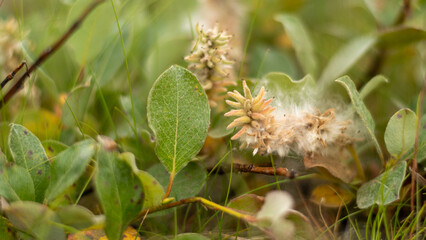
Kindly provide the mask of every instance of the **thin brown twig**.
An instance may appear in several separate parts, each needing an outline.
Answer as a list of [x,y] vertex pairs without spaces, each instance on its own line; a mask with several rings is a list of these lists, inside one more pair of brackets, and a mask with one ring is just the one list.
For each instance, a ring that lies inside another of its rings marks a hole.
[[12,80],[17,73],[21,70],[23,66],[26,66],[26,72],[28,72],[28,67],[25,61],[24,61],[15,69],[7,76],[6,77],[1,83],[0,85],[0,89],[4,89],[3,88],[8,82]]
[[319,207],[319,213],[327,232],[328,232],[332,239],[335,239],[335,237],[333,233],[328,225],[328,224],[324,217],[322,213],[322,202],[320,202]]
[[169,196],[170,195],[174,180],[175,176],[175,174],[173,171],[170,175],[169,183],[166,191],[164,197],[163,195],[163,200],[167,199]]
[[[247,164],[233,163],[232,171],[235,172],[242,172],[247,173],[258,174],[274,176],[282,176],[286,177],[290,179],[297,177],[297,174],[292,170],[288,170],[290,169],[282,167],[266,166],[260,166],[252,164]],[[216,169],[217,173],[221,174],[230,172],[231,170],[230,166],[226,167],[220,167]],[[211,171],[211,169],[208,170]]]
[[19,91],[29,75],[31,73],[38,67],[56,51],[59,49],[78,28],[89,14],[101,3],[106,0],[95,0],[92,4],[88,6],[85,10],[62,37],[57,40],[53,45],[45,49],[40,55],[37,59],[29,68],[24,75],[20,77],[20,78],[8,91],[0,102],[0,109]]
[[149,209],[148,208],[144,216],[143,217],[143,218],[140,224],[140,228],[142,226],[146,218],[149,213]]
[[339,223],[340,216],[343,205],[344,204],[341,204],[338,209],[335,220],[334,230],[333,231],[334,235],[338,235],[336,234],[338,233],[340,224]]
[[407,19],[411,12],[411,0],[404,0],[402,8],[401,8],[397,18],[396,19],[394,23],[394,26],[400,25],[401,24]]
[[233,165],[234,171],[238,172],[242,172],[258,174],[277,176],[284,176],[288,178],[293,178],[296,176],[295,175],[294,171],[291,171],[286,168],[282,167],[266,167],[258,166],[251,164],[244,164],[234,163]]

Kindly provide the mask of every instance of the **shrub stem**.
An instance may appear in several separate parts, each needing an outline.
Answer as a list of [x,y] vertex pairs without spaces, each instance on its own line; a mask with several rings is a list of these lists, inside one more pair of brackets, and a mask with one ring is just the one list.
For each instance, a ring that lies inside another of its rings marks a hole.
[[157,212],[163,210],[172,208],[187,204],[192,203],[198,202],[211,209],[221,211],[235,217],[251,222],[257,221],[256,217],[252,216],[253,215],[244,214],[236,210],[218,204],[201,197],[193,197],[191,198],[181,199],[181,200],[162,205],[153,207],[145,210],[139,213],[135,220],[142,218],[147,214]]

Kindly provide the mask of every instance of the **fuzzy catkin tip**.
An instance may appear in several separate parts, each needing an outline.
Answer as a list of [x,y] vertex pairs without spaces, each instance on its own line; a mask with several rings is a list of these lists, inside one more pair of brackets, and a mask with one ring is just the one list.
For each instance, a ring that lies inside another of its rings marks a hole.
[[352,126],[352,120],[343,121],[336,117],[336,109],[331,108],[322,112],[314,107],[296,108],[296,110],[286,112],[285,109],[280,109],[279,113],[286,117],[279,117],[274,108],[270,106],[274,99],[265,99],[265,90],[263,86],[257,95],[253,96],[245,81],[243,81],[243,95],[236,91],[228,92],[228,96],[234,99],[235,101],[226,100],[226,103],[235,109],[224,114],[228,117],[238,117],[226,128],[240,127],[241,129],[230,139],[234,140],[239,139],[241,143],[241,148],[249,148],[253,149],[253,154],[259,153],[262,154],[276,153],[281,156],[285,156],[291,151],[301,155],[314,154],[326,155],[338,152],[338,150],[359,140],[351,136],[349,130]]
[[205,30],[197,24],[196,26],[197,38],[191,54],[184,58],[189,64],[188,68],[196,75],[207,94],[211,106],[215,107],[219,101],[223,101],[224,99],[223,93],[227,91],[227,86],[236,85],[235,81],[230,79],[231,72],[233,71],[232,66],[235,63],[227,57],[230,50],[229,41],[232,36],[227,34],[223,31],[219,31],[217,24],[214,28]]

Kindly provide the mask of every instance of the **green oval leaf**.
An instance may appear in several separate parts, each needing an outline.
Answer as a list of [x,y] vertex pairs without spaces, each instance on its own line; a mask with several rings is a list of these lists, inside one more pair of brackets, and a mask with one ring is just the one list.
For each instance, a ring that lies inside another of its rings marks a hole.
[[14,227],[19,229],[32,235],[37,239],[54,240],[65,240],[66,236],[64,230],[57,225],[61,223],[55,212],[50,209],[46,206],[35,202],[19,201],[6,206],[3,208],[8,218]]
[[189,71],[182,67],[175,65],[166,70],[155,82],[149,94],[147,107],[149,124],[156,138],[156,145],[155,150],[157,155],[166,168],[170,173],[175,174],[181,170],[200,150],[207,135],[207,131],[209,124],[210,114],[210,110],[205,92],[195,76]]
[[45,192],[49,184],[50,170],[50,163],[39,139],[23,126],[16,124],[12,124],[9,136],[9,147],[14,160],[17,164],[29,172],[34,183],[34,188],[36,196],[35,199],[38,202],[42,202],[44,199]]
[[51,168],[51,181],[49,186],[46,192],[46,200],[51,201],[59,195],[75,182],[84,172],[91,158],[95,152],[95,142],[92,140],[86,140],[75,144],[62,152],[54,158]]
[[287,33],[290,38],[296,52],[297,57],[303,69],[306,74],[312,74],[315,76],[317,72],[317,65],[316,58],[314,52],[314,48],[307,30],[301,20],[297,16],[290,14],[278,14],[275,19],[279,22],[282,23]]
[[96,223],[95,216],[90,210],[78,205],[67,205],[69,206],[60,207],[56,212],[56,213],[63,224],[67,225],[79,230],[82,230],[91,226]]
[[416,114],[409,109],[405,108],[400,110],[393,115],[389,121],[385,133],[384,138],[388,151],[394,156],[399,158],[405,153],[411,149],[414,145],[416,134]]
[[351,41],[338,50],[330,60],[325,68],[321,74],[320,81],[324,82],[328,82],[333,80],[337,78],[343,74],[353,66],[376,42],[377,37],[373,36],[364,36],[362,37],[356,38]]
[[136,165],[135,156],[131,152],[126,152],[119,155],[131,168],[133,172],[139,179],[143,185],[145,196],[143,206],[143,210],[151,207],[160,205],[162,203],[162,199],[164,195],[164,190],[162,186],[152,175],[145,171],[140,170]]
[[346,89],[354,107],[358,114],[362,120],[369,134],[375,145],[377,151],[381,159],[383,160],[383,154],[379,144],[375,136],[375,123],[371,114],[365,105],[360,96],[353,81],[347,76],[344,76],[334,81],[339,83],[346,88]]
[[124,231],[132,219],[141,211],[144,198],[143,186],[138,178],[133,174],[132,170],[128,165],[117,153],[113,153],[100,149],[97,154],[97,172],[95,180],[96,191],[106,217],[106,226],[105,231],[109,240],[116,240],[120,239]]
[[13,163],[8,163],[2,152],[0,150],[0,195],[7,199],[8,201],[12,202],[21,200],[24,201],[34,201],[35,197],[35,194],[33,181],[30,175],[26,169],[20,166]]
[[357,193],[357,204],[359,208],[363,209],[367,208],[371,206],[375,203],[381,205],[386,205],[394,201],[399,199],[399,194],[405,175],[407,162],[402,161],[392,168],[386,171],[377,177],[361,186]]

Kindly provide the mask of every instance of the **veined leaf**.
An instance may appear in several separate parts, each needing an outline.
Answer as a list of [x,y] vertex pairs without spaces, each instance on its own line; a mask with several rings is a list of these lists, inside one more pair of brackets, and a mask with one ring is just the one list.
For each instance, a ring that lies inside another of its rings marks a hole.
[[34,188],[36,196],[35,199],[38,202],[42,202],[44,199],[45,192],[49,184],[50,170],[50,163],[47,158],[47,156],[41,143],[39,139],[30,132],[29,130],[22,126],[17,124],[12,124],[9,137],[9,145],[11,153],[15,162],[29,172],[34,183]]
[[375,123],[370,112],[369,111],[362,100],[359,93],[358,92],[355,85],[351,79],[347,76],[344,76],[334,81],[339,83],[346,88],[346,89],[354,107],[357,112],[358,113],[367,129],[368,132],[376,147],[376,149],[381,159],[384,160],[382,151],[378,142],[375,136]]
[[73,184],[83,173],[95,152],[95,142],[92,140],[86,140],[75,144],[62,152],[54,158],[51,168],[51,181],[49,186],[46,192],[46,197],[48,201],[52,201],[56,197],[62,193],[65,189]]
[[113,240],[121,239],[122,234],[130,222],[141,210],[144,197],[143,187],[139,180],[125,161],[116,153],[108,152],[102,149],[100,149],[97,154],[97,173],[95,179],[96,190],[106,218],[106,226],[105,231],[108,239]]
[[380,205],[386,205],[394,201],[399,199],[399,194],[405,175],[407,163],[404,161],[402,161],[392,168],[386,171],[377,177],[361,186],[357,193],[357,204],[359,208],[364,209],[369,207],[376,203]]
[[416,121],[417,117],[415,113],[409,109],[405,108],[400,110],[393,115],[389,121],[385,133],[384,138],[388,151],[395,157],[399,158],[405,153],[409,151],[414,145],[416,134]]
[[207,135],[207,130],[209,125],[210,111],[206,95],[202,87],[195,76],[189,71],[182,67],[175,65],[166,70],[155,82],[149,94],[148,103],[148,118],[149,124],[154,133],[156,140],[156,145],[155,150],[157,155],[166,168],[173,176],[183,168],[200,150]]

